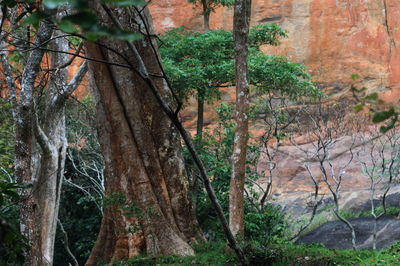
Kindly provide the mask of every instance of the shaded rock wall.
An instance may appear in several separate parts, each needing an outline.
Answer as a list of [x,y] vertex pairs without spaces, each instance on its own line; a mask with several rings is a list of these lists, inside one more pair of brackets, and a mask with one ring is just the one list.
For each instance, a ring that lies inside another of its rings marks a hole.
[[[252,24],[276,22],[289,32],[289,37],[283,41],[279,47],[262,47],[267,54],[288,56],[292,60],[306,64],[313,75],[315,81],[319,82],[324,87],[339,87],[343,93],[349,88],[351,74],[355,73],[361,76],[362,80],[358,85],[367,87],[372,91],[379,91],[385,100],[394,102],[400,100],[400,19],[400,2],[395,0],[269,0],[253,0],[252,15]],[[185,0],[161,0],[152,2],[150,7],[157,30],[161,32],[176,27],[184,25],[193,30],[202,30],[201,8],[195,8]],[[210,22],[212,29],[222,28],[231,30],[233,13],[232,8],[219,8],[211,16]]]

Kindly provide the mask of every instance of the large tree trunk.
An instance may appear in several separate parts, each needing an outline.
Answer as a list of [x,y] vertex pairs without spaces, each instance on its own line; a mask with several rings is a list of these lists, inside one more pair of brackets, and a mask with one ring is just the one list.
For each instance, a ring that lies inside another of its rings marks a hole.
[[248,37],[251,8],[251,0],[236,0],[234,8],[234,36],[236,91],[236,109],[235,118],[236,124],[233,153],[232,158],[232,175],[230,185],[229,220],[230,229],[234,235],[242,235],[244,231],[244,194],[245,172],[248,132],[248,110],[249,106],[248,91],[248,68],[247,64],[248,52]]
[[[91,265],[129,258],[145,252],[149,255],[167,254],[190,255],[194,253],[190,243],[201,236],[197,222],[191,210],[191,204],[188,197],[188,183],[180,150],[181,144],[179,134],[168,118],[161,110],[146,82],[139,75],[130,69],[94,62],[90,62],[91,82],[97,115],[98,134],[106,169],[106,195],[110,200],[117,195],[123,195],[125,205],[133,206],[131,216],[117,204],[106,206],[99,235],[86,265]],[[108,47],[120,52],[124,57],[129,58],[135,69],[140,69],[139,63],[134,58],[128,42],[111,39],[103,39],[100,46],[93,43],[87,43],[86,48],[89,57],[121,64],[127,64],[124,58],[103,47]],[[117,17],[122,28],[135,31],[144,26],[135,7],[121,9],[110,9],[111,17]],[[145,65],[150,73],[161,75],[161,71],[148,38],[133,43],[143,59]],[[101,20],[109,25],[115,22],[99,3],[93,5]],[[166,101],[170,96],[168,90],[162,79],[157,79],[156,84]],[[146,8],[141,14],[147,26],[151,28],[152,23]]]

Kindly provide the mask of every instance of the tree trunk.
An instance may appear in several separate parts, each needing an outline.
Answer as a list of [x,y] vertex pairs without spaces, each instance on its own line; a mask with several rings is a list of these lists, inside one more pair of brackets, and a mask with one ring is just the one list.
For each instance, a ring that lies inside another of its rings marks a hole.
[[203,12],[204,31],[204,32],[208,32],[210,29],[209,23],[210,13],[210,9],[207,2],[209,0],[202,0]]
[[[203,131],[204,113],[204,93],[199,90],[198,91],[198,97],[197,101],[198,105],[197,118],[197,127],[196,131],[197,141],[199,143],[201,143]],[[201,1],[203,8],[203,15],[204,31],[205,33],[209,31],[210,30],[209,23],[210,11],[208,5],[207,0],[203,0]]]
[[204,115],[204,94],[199,92],[198,95],[197,104],[198,102],[197,117],[197,123],[196,132],[197,142],[200,143],[201,143],[203,131]]
[[[46,108],[43,115],[43,132],[46,139],[41,139],[41,136],[36,136],[40,147],[40,152],[36,151],[33,155],[34,166],[33,181],[34,179],[32,195],[36,206],[32,214],[35,220],[35,226],[39,232],[38,237],[35,242],[31,249],[41,253],[42,259],[37,265],[53,265],[53,260],[54,246],[60,200],[60,195],[65,163],[67,143],[64,110],[65,98],[60,103],[59,98],[63,87],[67,83],[68,71],[67,67],[59,70],[52,76],[48,90],[49,97],[46,103]],[[68,62],[68,57],[66,54],[59,53],[51,55],[51,66],[55,68]],[[54,50],[63,51],[68,51],[68,40],[65,38],[56,38],[52,44]],[[53,37],[62,35],[61,31],[56,31]],[[36,246],[40,242],[40,247]],[[33,110],[37,113],[39,110]]]
[[[86,265],[93,265],[133,257],[145,252],[149,255],[167,254],[186,255],[195,254],[190,244],[198,238],[202,237],[196,220],[191,210],[191,204],[188,197],[188,182],[180,149],[181,145],[179,134],[167,116],[162,112],[147,83],[135,72],[130,69],[94,62],[90,62],[91,84],[96,109],[99,140],[105,163],[106,195],[112,203],[116,195],[123,195],[124,204],[130,206],[130,215],[117,204],[106,205],[99,236]],[[140,13],[133,7],[122,9],[106,9],[109,13],[105,12],[104,6],[97,3],[92,5],[103,23],[110,25],[115,23],[125,29],[136,31],[145,26],[140,16],[143,16],[146,26],[152,28],[152,24],[147,8]],[[124,64],[128,62],[122,57],[134,58],[129,42],[112,39],[103,39],[100,46],[93,43],[86,43],[86,49],[89,57],[116,63]],[[150,43],[148,36],[133,44],[142,57],[149,72],[158,75],[162,74],[154,53],[156,51],[155,42]],[[157,79],[155,83],[166,101],[170,96],[168,90],[162,79]],[[133,59],[131,63],[135,69],[140,69],[140,63]],[[120,52],[121,57],[104,46]]]
[[[25,265],[52,265],[52,259],[51,235],[51,222],[54,209],[52,199],[47,200],[43,199],[48,194],[53,197],[53,191],[49,191],[53,186],[53,176],[47,175],[55,169],[52,168],[54,160],[56,160],[55,170],[57,167],[57,158],[52,158],[54,151],[46,151],[44,155],[39,160],[36,144],[36,121],[34,101],[34,84],[39,72],[39,68],[44,51],[37,49],[31,52],[28,59],[22,76],[21,95],[18,105],[16,107],[16,121],[15,172],[17,179],[22,185],[31,186],[31,188],[21,189],[21,232],[27,239],[30,246],[25,253]],[[52,33],[51,26],[48,21],[44,21],[41,25],[37,34],[36,43],[38,46],[49,39]],[[39,167],[39,161],[48,161]],[[51,215],[45,217],[42,215]],[[46,174],[42,176],[39,174]]]
[[[21,80],[20,99],[16,98],[16,87],[11,68],[5,54],[2,55],[3,68],[6,73],[10,96],[14,108],[13,113],[15,121],[16,133],[15,158],[15,172],[18,182],[26,187],[20,190],[21,200],[21,232],[27,239],[30,247],[24,252],[25,260],[25,265],[52,265],[60,195],[67,143],[65,135],[65,126],[64,107],[66,99],[82,78],[73,77],[74,86],[66,85],[68,72],[65,67],[60,69],[50,76],[49,87],[41,100],[44,104],[43,119],[42,127],[38,118],[40,110],[35,105],[39,94],[34,89],[40,73],[40,66],[44,53],[42,49],[33,49],[27,59]],[[43,20],[36,35],[35,46],[40,47],[50,39],[53,26],[50,21]],[[51,67],[57,67],[63,65],[68,61],[68,56],[60,53],[51,55]],[[68,40],[64,38],[55,38],[52,43],[54,50],[68,51]],[[57,30],[56,35],[62,34]]]
[[236,124],[233,153],[232,158],[232,175],[230,184],[229,221],[230,229],[234,235],[243,235],[244,231],[244,194],[245,172],[248,132],[248,110],[249,106],[248,91],[248,68],[247,64],[248,52],[248,36],[250,20],[251,6],[251,0],[236,0],[234,7],[234,33],[235,65],[236,89],[236,109],[235,118]]

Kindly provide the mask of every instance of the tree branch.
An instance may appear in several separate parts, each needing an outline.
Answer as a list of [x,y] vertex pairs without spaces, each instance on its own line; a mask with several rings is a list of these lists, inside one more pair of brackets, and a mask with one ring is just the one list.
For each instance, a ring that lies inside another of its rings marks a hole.
[[68,254],[71,258],[73,261],[74,266],[79,266],[79,264],[76,258],[71,251],[69,247],[68,236],[62,224],[58,218],[57,221],[58,225],[64,236],[64,241],[63,239],[64,246]]
[[64,92],[64,97],[66,97],[70,96],[81,83],[88,70],[88,65],[86,59],[80,66],[79,68],[69,83],[68,83]]
[[[7,56],[7,52],[3,51],[0,51],[0,59],[2,63],[3,67],[3,69],[6,79],[9,91],[9,99],[13,105],[12,110],[13,117],[15,120],[16,116],[16,111],[18,103],[17,101],[16,94],[16,88],[15,81],[13,78],[12,67],[9,62]],[[1,40],[0,47],[5,47],[5,44],[3,40]]]

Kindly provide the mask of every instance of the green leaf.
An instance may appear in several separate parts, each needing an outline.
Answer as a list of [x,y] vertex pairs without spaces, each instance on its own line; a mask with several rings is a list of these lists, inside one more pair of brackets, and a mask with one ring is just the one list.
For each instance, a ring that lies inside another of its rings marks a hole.
[[368,100],[375,101],[379,98],[378,93],[373,93],[369,95],[368,94],[365,98],[364,96],[364,100]]
[[397,115],[393,117],[392,118],[389,124],[385,126],[380,127],[380,132],[384,134],[385,133],[391,129],[394,128],[395,125],[398,120],[398,116]]
[[78,31],[78,29],[74,27],[72,23],[70,21],[66,20],[63,20],[58,24],[58,28],[63,31],[67,33],[77,33]]
[[4,5],[10,8],[12,8],[16,6],[17,4],[18,3],[14,0],[4,0],[0,2],[1,5]]
[[146,2],[143,0],[102,0],[103,3],[112,3],[114,6],[123,7],[138,5],[136,6],[142,6],[146,5]]
[[37,11],[35,12],[33,12],[29,17],[25,18],[23,22],[20,24],[25,25],[31,25],[35,28],[37,29],[39,26],[40,21],[47,17],[43,12]]
[[64,4],[68,2],[69,1],[63,0],[44,0],[43,2],[44,6],[50,9],[55,9],[59,7],[59,6]]
[[379,123],[384,121],[395,115],[395,111],[392,107],[389,111],[385,111],[377,112],[374,114],[373,119],[372,118],[373,123]]
[[130,31],[125,30],[113,29],[105,26],[97,25],[96,25],[90,29],[91,30],[86,33],[86,37],[91,37],[91,38],[100,36],[104,36],[113,37],[118,39],[130,41],[134,41],[139,39],[142,38],[142,35],[138,33]]
[[354,111],[359,112],[363,110],[364,109],[364,105],[360,103],[361,104],[356,105],[353,107]]
[[354,81],[360,78],[361,77],[357,74],[352,74],[351,77],[352,80]]
[[66,21],[70,22],[70,23],[78,25],[84,29],[89,29],[96,25],[98,20],[96,15],[94,13],[87,11],[82,11],[75,14],[64,17],[61,21],[61,22]]

